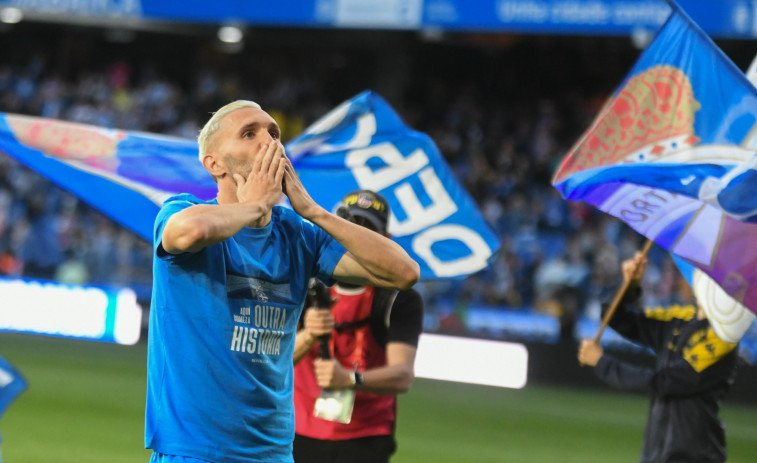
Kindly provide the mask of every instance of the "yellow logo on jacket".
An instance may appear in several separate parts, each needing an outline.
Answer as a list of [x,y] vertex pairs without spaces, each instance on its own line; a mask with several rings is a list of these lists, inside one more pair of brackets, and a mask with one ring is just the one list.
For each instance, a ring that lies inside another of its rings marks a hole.
[[722,340],[716,335],[711,327],[697,331],[690,336],[683,351],[683,357],[694,369],[698,373],[704,370],[732,351],[739,343],[729,343]]

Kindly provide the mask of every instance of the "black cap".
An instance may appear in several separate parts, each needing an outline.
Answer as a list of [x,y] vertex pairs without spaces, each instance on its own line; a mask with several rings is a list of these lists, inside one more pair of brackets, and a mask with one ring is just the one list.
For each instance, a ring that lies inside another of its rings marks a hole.
[[374,226],[377,231],[386,232],[389,216],[389,205],[386,199],[381,195],[369,190],[359,190],[348,193],[341,202],[346,206],[354,217],[359,217],[363,218]]

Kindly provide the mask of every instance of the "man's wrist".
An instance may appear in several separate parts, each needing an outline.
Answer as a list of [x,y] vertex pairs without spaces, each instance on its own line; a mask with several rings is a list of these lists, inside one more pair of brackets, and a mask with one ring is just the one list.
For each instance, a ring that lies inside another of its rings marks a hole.
[[303,211],[302,217],[320,226],[320,224],[324,217],[331,214],[327,210],[323,208],[319,205],[317,203],[313,202],[312,206]]
[[246,203],[249,212],[250,220],[246,226],[252,228],[262,228],[266,226],[270,220],[269,215],[273,207],[267,204],[262,200],[259,201],[250,203]]
[[306,328],[303,328],[302,333],[304,336],[305,343],[309,346],[312,346],[315,342],[317,338],[312,332],[312,331]]
[[349,372],[350,387],[353,389],[357,389],[361,388],[364,384],[364,378],[362,373],[356,370],[354,370]]

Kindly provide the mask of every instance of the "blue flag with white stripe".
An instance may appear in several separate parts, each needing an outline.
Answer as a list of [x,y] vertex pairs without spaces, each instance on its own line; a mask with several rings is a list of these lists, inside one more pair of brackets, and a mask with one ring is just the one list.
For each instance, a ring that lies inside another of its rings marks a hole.
[[388,228],[393,237],[420,265],[423,279],[461,277],[484,269],[501,244],[482,217],[474,201],[457,181],[430,137],[407,127],[384,99],[368,90],[340,105],[307,129],[303,134],[287,145],[287,151],[305,187],[319,204],[333,208],[348,191],[360,189],[374,190],[388,199],[391,211]]
[[584,201],[624,221],[637,231],[671,252],[719,336],[730,342],[738,341],[757,314],[757,255],[750,250],[757,248],[757,90],[697,25],[671,0],[672,14],[592,124],[562,161],[554,176],[553,183],[566,199]]

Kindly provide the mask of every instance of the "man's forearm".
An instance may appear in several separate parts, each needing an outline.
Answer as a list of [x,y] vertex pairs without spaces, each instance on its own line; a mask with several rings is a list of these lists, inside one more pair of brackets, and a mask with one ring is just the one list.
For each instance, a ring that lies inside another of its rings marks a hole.
[[412,259],[402,247],[390,239],[368,229],[345,220],[320,208],[310,220],[319,226],[347,249],[354,258],[372,277],[371,285],[404,289],[412,287],[418,280],[420,272],[418,264]]
[[165,250],[170,253],[195,252],[229,238],[245,227],[263,218],[270,211],[261,204],[250,204],[236,203],[224,205],[196,205],[177,213],[169,219],[163,232],[162,242]]
[[386,395],[394,395],[408,392],[414,379],[414,373],[412,368],[406,365],[391,365],[369,370],[363,372],[363,385],[359,390],[363,392]]
[[316,340],[316,338],[309,333],[306,329],[301,329],[296,333],[294,349],[293,356],[293,362],[296,366],[307,354],[312,348]]

